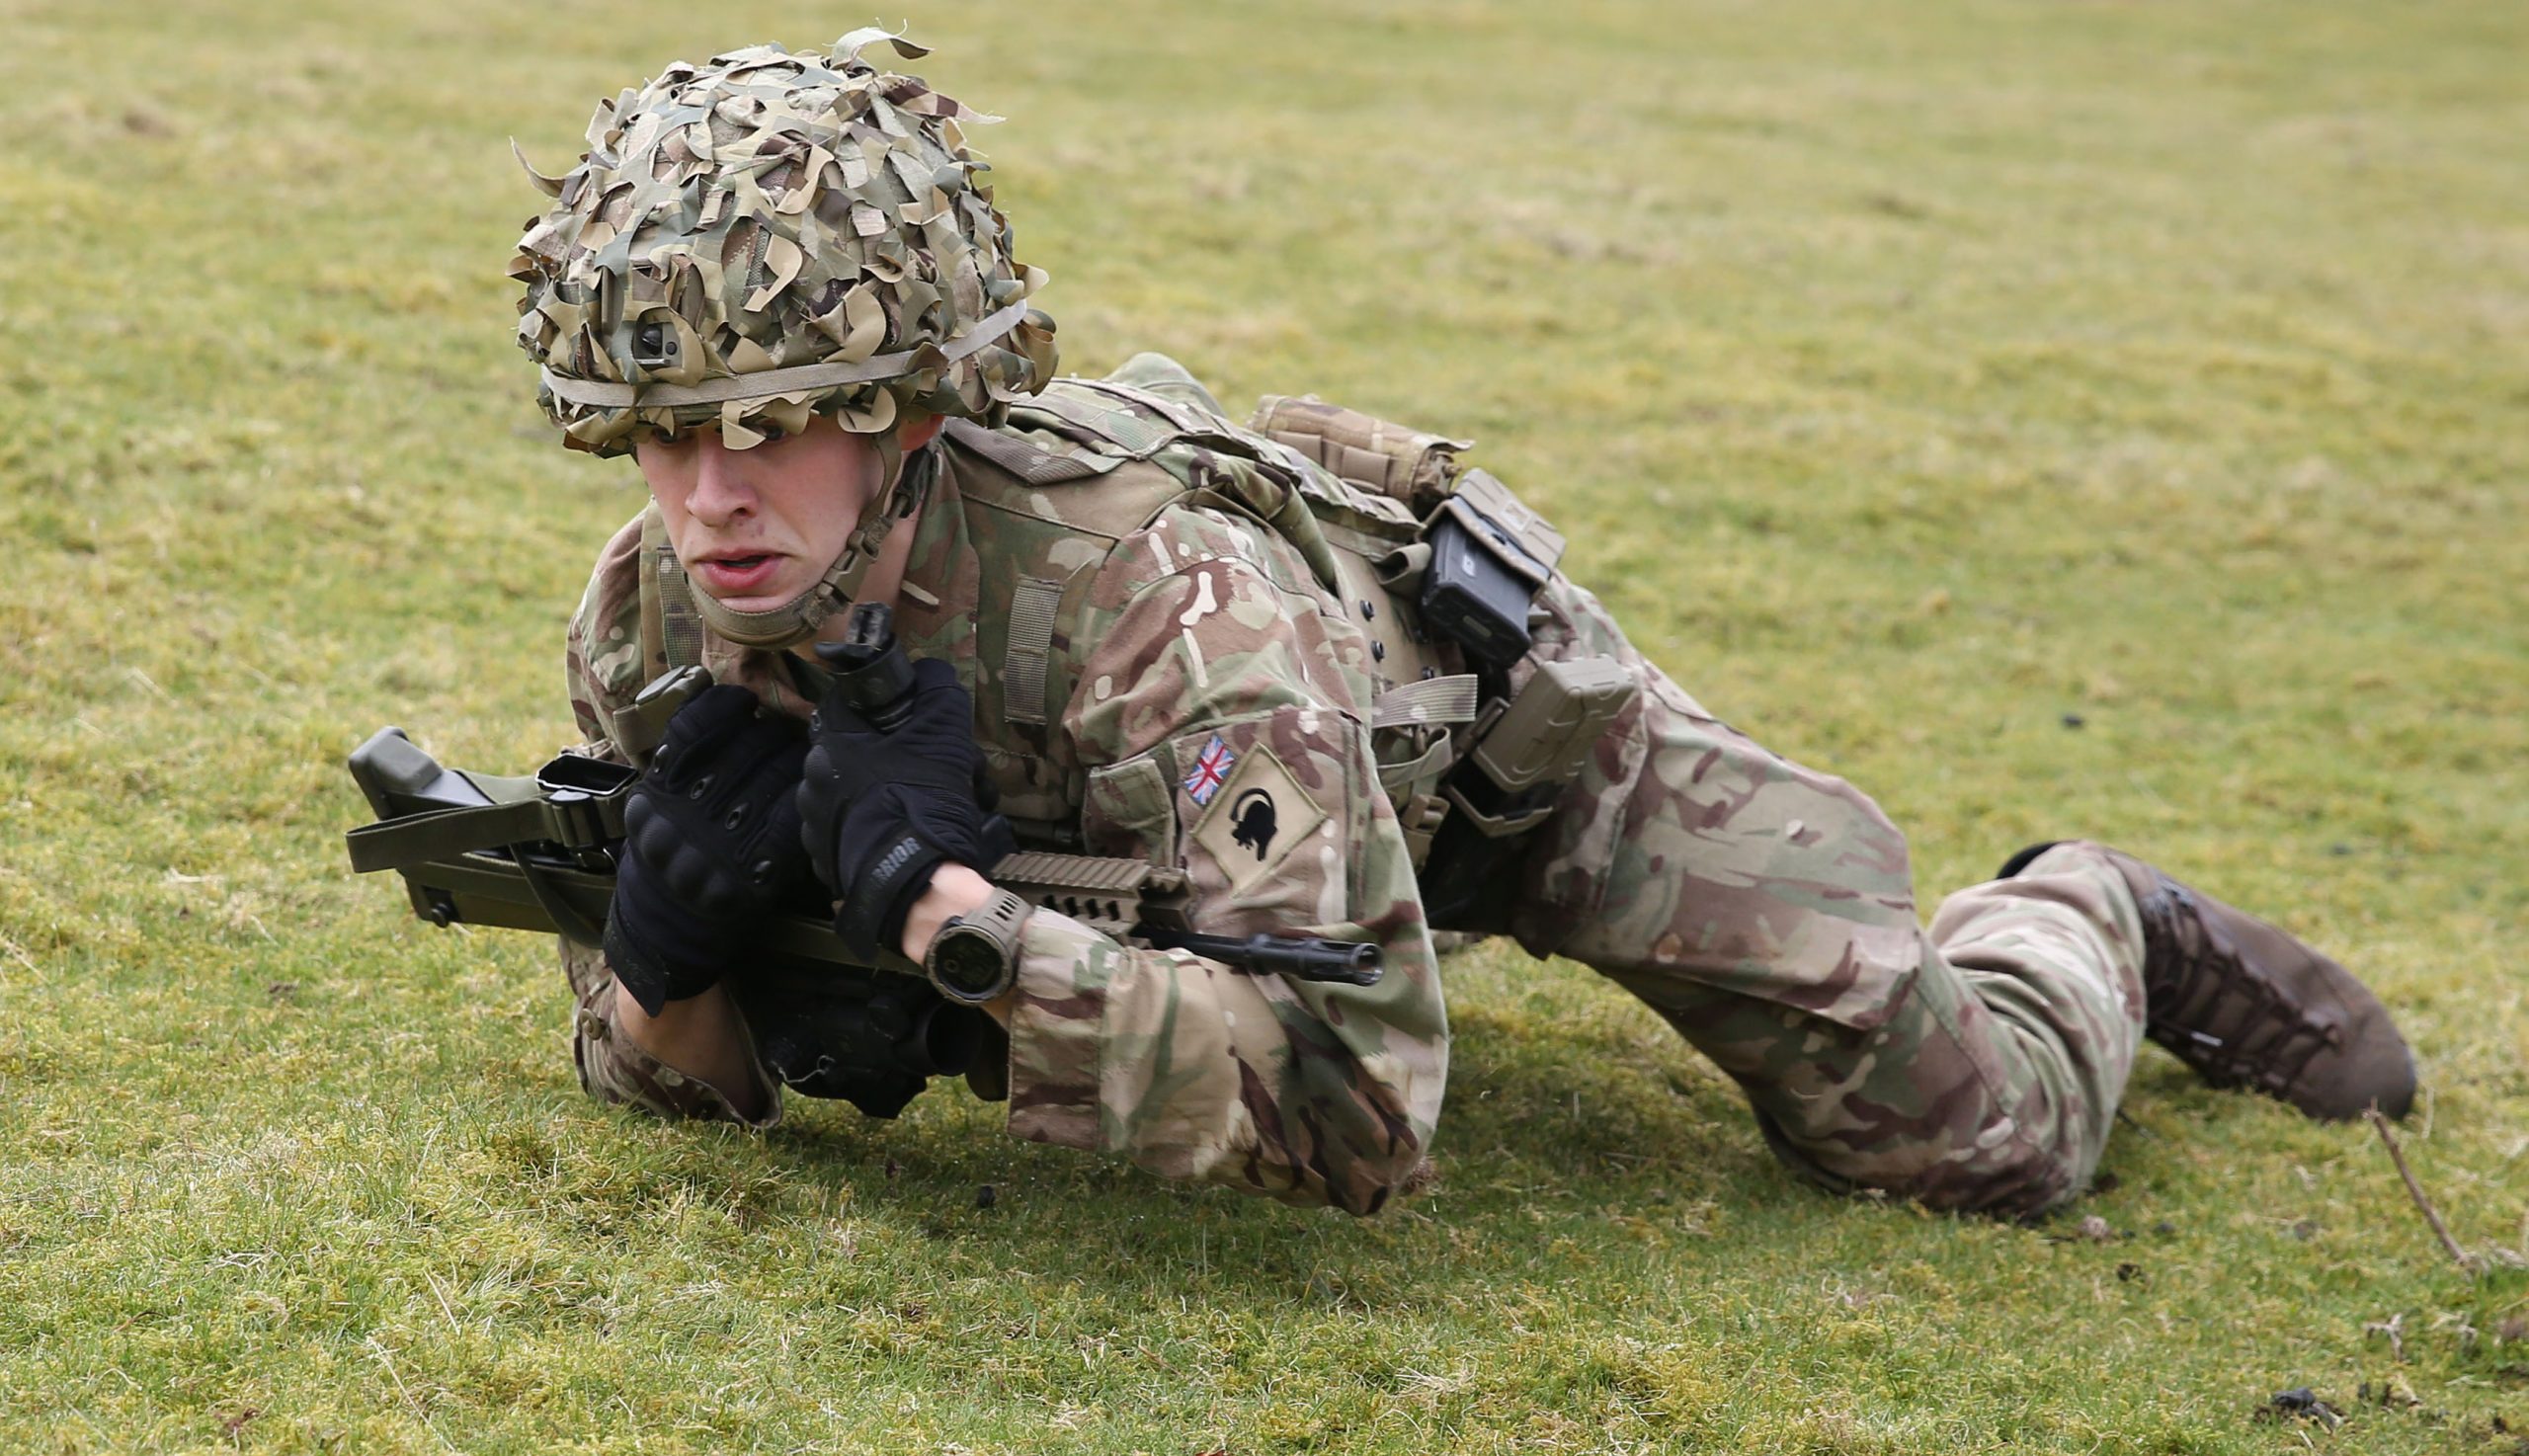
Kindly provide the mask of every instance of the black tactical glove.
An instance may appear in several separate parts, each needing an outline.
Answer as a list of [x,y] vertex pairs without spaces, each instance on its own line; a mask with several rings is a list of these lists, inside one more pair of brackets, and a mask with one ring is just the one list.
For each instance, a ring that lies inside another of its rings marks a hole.
[[797,723],[762,709],[748,689],[721,684],[707,688],[677,712],[625,809],[625,837],[602,948],[615,975],[646,1012],[656,1016],[666,1003],[698,995],[716,983],[731,953],[755,943],[768,916],[805,888],[808,866],[801,846],[795,791],[808,746]]
[[908,715],[891,733],[878,731],[840,692],[828,691],[818,708],[798,797],[804,840],[816,876],[837,895],[835,930],[852,953],[865,960],[898,945],[907,914],[941,863],[955,862],[986,871],[1015,846],[1006,822],[988,815],[992,793],[973,735],[971,699],[947,662],[928,660],[915,664]]

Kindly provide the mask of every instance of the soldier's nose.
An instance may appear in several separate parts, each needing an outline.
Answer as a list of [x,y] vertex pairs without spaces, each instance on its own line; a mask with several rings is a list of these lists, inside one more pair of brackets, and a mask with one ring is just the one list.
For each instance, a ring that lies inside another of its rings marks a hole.
[[694,481],[687,501],[687,512],[705,525],[718,526],[753,510],[755,495],[747,483],[745,467],[737,458],[738,452],[730,450],[715,435],[706,435],[697,445]]

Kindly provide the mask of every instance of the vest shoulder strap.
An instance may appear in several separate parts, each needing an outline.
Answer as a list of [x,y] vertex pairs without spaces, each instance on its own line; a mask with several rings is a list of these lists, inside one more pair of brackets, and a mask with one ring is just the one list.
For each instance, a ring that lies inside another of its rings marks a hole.
[[701,664],[703,630],[689,578],[675,554],[661,515],[653,503],[642,516],[640,629],[645,683],[671,670]]
[[1141,528],[1168,507],[1183,501],[1234,511],[1263,523],[1291,544],[1322,587],[1338,591],[1342,581],[1314,507],[1343,488],[1299,452],[1246,430],[1198,403],[1199,396],[1184,390],[1161,392],[1116,379],[1063,378],[1012,410],[1008,428],[998,432],[954,421],[947,432],[953,445],[989,462],[1020,485],[1023,498],[1013,509],[1116,538]]

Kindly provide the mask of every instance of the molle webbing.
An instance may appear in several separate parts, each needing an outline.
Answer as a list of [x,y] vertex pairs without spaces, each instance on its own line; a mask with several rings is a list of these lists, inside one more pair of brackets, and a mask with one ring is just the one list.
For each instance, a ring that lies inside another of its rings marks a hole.
[[1002,687],[1005,718],[1011,722],[1042,725],[1047,721],[1046,672],[1064,589],[1063,581],[1023,576],[1016,584],[1010,608]]
[[673,669],[701,664],[703,631],[690,579],[677,557],[655,504],[643,514],[641,558],[645,589],[640,594],[640,626],[645,682]]
[[1372,728],[1455,725],[1474,721],[1479,714],[1479,679],[1471,673],[1427,679],[1403,685],[1381,694],[1373,704]]
[[[1376,769],[1381,787],[1404,813],[1415,797],[1432,793],[1459,754],[1449,728],[1475,721],[1479,715],[1480,686],[1476,675],[1460,674],[1420,680],[1391,688],[1374,700],[1370,727],[1374,733],[1421,729],[1443,730],[1405,738],[1411,758],[1383,759]],[[1428,835],[1415,849],[1419,865],[1421,852],[1428,849]],[[1411,745],[1420,741],[1420,752],[1412,752]]]

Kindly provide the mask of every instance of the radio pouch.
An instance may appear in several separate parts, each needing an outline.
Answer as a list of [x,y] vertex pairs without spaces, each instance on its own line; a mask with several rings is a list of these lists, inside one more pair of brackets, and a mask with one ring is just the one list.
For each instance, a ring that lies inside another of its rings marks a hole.
[[1431,549],[1418,602],[1425,624],[1461,644],[1470,654],[1495,667],[1505,667],[1523,656],[1531,643],[1526,614],[1536,595],[1549,581],[1565,547],[1564,538],[1488,471],[1467,469],[1426,525],[1425,539]]

